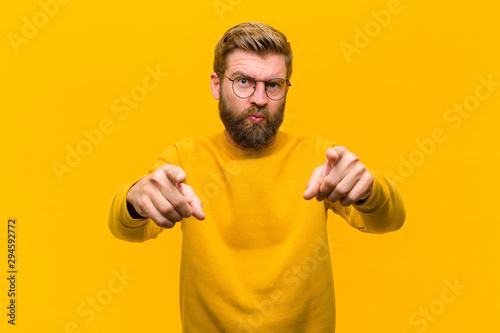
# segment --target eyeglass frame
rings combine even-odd
[[[265,90],[266,96],[270,99],[274,101],[277,101],[281,100],[286,97],[287,93],[288,93],[288,89],[291,85],[291,84],[288,79],[278,78],[272,78],[268,80],[256,80],[253,78],[249,76],[244,75],[240,75],[232,79],[225,75],[225,74],[221,72],[216,73],[220,74],[232,82],[232,89],[234,94],[239,98],[243,99],[247,99],[249,98],[255,93],[257,85],[254,86],[253,91],[248,97],[241,97],[235,92],[234,87],[234,81],[239,78],[247,78],[252,80],[256,83],[259,82],[263,82],[265,85]],[[274,79],[278,79],[286,81],[287,86],[285,92],[285,93],[282,97],[278,99],[274,99],[269,96],[267,92],[267,83],[272,80],[276,80]]]

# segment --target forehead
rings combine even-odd
[[[235,73],[247,75],[258,80],[266,80],[272,78],[286,78],[286,67],[285,58],[283,55],[272,53],[262,56],[250,52],[239,50],[235,50],[228,56],[226,73],[233,76]]]

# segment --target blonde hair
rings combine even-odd
[[[287,79],[290,79],[292,72],[292,52],[290,44],[284,34],[264,23],[256,22],[247,22],[235,26],[229,29],[219,41],[215,47],[213,71],[217,73],[224,73],[227,68],[227,59],[230,53],[237,49],[250,52],[264,56],[268,54],[277,54],[284,55],[287,72]]]

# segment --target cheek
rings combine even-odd
[[[282,106],[284,102],[282,101],[278,101],[280,102],[273,102],[268,104],[268,109],[270,112],[270,113],[274,115]]]
[[[221,91],[226,101],[232,105],[234,105],[237,101],[236,102],[237,97],[234,94],[232,90],[232,86],[227,84],[224,84],[221,88],[222,91]]]
[[[223,82],[220,87],[221,92],[225,95],[225,96],[230,97],[230,94],[232,94],[232,87],[231,85],[226,83],[227,82]]]
[[[225,88],[224,91],[224,98],[227,104],[234,110],[239,112],[247,109],[250,105],[249,103],[249,99],[243,99],[239,98],[235,95],[229,86],[230,90],[228,92]]]

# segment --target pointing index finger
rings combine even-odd
[[[340,146],[335,146],[337,147],[334,147],[327,149],[326,154],[327,159],[331,162],[333,166],[342,158],[344,154],[346,149],[344,147]]]
[[[176,184],[183,182],[186,178],[186,175],[182,168],[175,166],[171,165],[170,167],[166,168],[165,172],[166,172],[167,177],[170,181],[171,183]]]

